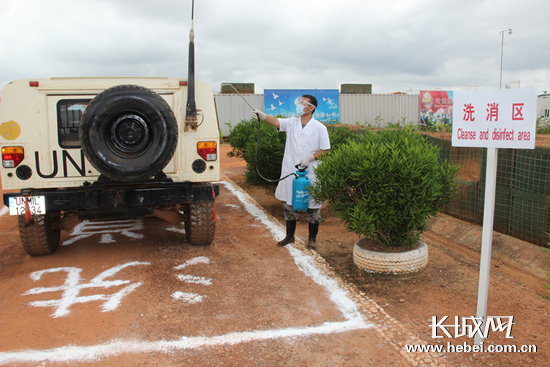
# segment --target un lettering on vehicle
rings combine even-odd
[[[34,153],[35,165],[38,176],[45,179],[48,179],[56,177],[73,177],[75,176],[86,177],[86,163],[87,161],[82,150],[78,150],[79,154],[78,159],[67,150],[61,150],[60,155],[57,150],[53,150],[49,159],[51,159],[51,168],[47,164],[41,163],[40,164],[41,156],[40,152],[36,151]],[[76,171],[76,175],[70,173]]]

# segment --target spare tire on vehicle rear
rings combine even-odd
[[[162,170],[171,159],[175,151],[178,139],[178,129],[175,115],[166,101],[159,95],[153,91],[140,86],[130,85],[121,85],[105,90],[91,101],[82,116],[79,130],[81,147],[89,162],[102,174],[114,180],[121,181],[138,181],[150,178]]]

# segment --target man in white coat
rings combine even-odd
[[[298,101],[296,111],[297,117],[280,119],[255,109],[252,112],[270,125],[274,126],[281,132],[287,132],[285,150],[282,165],[281,178],[296,171],[297,164],[307,168],[307,176],[313,185],[316,180],[315,169],[320,162],[318,158],[330,151],[330,143],[327,128],[313,117],[315,110],[318,105],[317,99],[311,95],[303,95]],[[284,202],[284,215],[286,222],[286,236],[282,241],[278,242],[278,246],[282,247],[294,242],[296,225],[298,214],[292,207],[292,183],[294,175],[279,182],[275,194],[276,198]],[[315,249],[318,230],[321,219],[320,210],[321,204],[310,199],[309,207],[307,211],[309,227],[308,249]]]

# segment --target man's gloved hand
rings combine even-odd
[[[252,109],[252,110],[254,117],[260,117],[260,119],[265,120],[267,115],[263,112],[257,109]]]
[[[302,159],[300,163],[300,165],[304,167],[308,167],[310,163],[311,162],[315,159],[313,155],[311,155],[307,157]]]

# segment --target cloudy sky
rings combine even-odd
[[[206,82],[218,93],[223,82],[255,82],[256,93],[263,93],[263,89],[338,89],[342,83],[367,83],[373,85],[373,93],[414,92],[440,87],[446,90],[467,90],[470,84],[477,84],[479,89],[499,89],[500,77],[502,31],[512,28],[513,34],[504,34],[502,86],[519,79],[522,87],[536,88],[539,94],[550,90],[550,0],[324,0],[196,0],[194,21],[196,57],[196,78]],[[187,77],[189,31],[191,27],[191,0],[0,0],[0,89],[13,80],[21,79],[75,76],[156,76]]]

